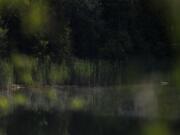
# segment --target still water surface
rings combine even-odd
[[[172,83],[167,78],[166,82],[159,77],[155,76],[144,78],[137,83],[133,83],[110,86],[78,86],[74,85],[68,86],[62,86],[58,85],[54,86],[34,87],[31,88],[23,87],[19,89],[1,91],[0,102],[0,135],[180,135],[180,109],[179,105],[180,101],[180,91],[178,90],[178,86]]]

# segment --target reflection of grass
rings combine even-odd
[[[21,18],[22,23],[22,27],[25,33],[29,32],[32,33],[40,32],[44,31],[42,30],[48,26],[46,25],[49,19],[48,11],[48,7],[45,0],[43,1],[39,0],[35,1],[25,0],[0,0],[0,9],[10,9],[17,12],[20,12],[21,14],[20,18]]]
[[[3,113],[8,113],[8,112],[10,108],[10,104],[9,100],[5,97],[0,97],[0,111]]]
[[[48,90],[46,94],[47,94],[48,99],[52,101],[57,101],[58,100],[57,93],[56,91],[51,89],[52,90]]]
[[[14,113],[14,110],[21,109],[26,109],[35,111],[44,110],[49,111],[53,109],[60,110],[60,111],[69,109],[75,111],[80,111],[86,109],[87,105],[87,101],[84,99],[86,98],[74,96],[65,98],[63,94],[61,95],[58,94],[59,92],[50,88],[44,91],[32,90],[29,89],[29,92],[25,91],[20,91],[13,93],[9,95],[3,96],[0,97],[0,119],[3,117],[8,116],[13,113]]]
[[[0,129],[0,135],[6,135],[6,133],[2,127]]]
[[[20,94],[16,94],[18,95],[14,95],[13,99],[13,103],[16,105],[22,105],[22,106],[26,104],[27,103],[27,99],[24,95]]]
[[[84,99],[76,97],[77,98],[73,98],[70,102],[70,108],[74,110],[80,110],[84,108],[86,103]]]
[[[156,122],[158,123],[154,122],[156,123],[151,123],[147,125],[146,126],[143,130],[143,135],[170,135],[169,131],[166,125],[167,124]]]

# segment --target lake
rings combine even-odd
[[[177,86],[172,84],[169,82],[161,82],[160,79],[150,77],[146,80],[144,79],[137,84],[130,84],[110,86],[102,87],[104,86],[97,86],[89,87],[91,86],[63,85],[59,85],[39,87],[30,87],[32,88],[23,87],[12,90],[1,91],[0,104],[0,133],[3,135],[67,135],[120,135],[120,134],[127,135],[151,135],[149,134],[158,135],[174,135],[180,133],[179,123],[180,106],[179,108],[180,93]]]

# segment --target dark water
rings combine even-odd
[[[177,86],[165,81],[164,82],[156,77],[154,78],[145,79],[137,84],[130,84],[105,87],[95,86],[97,87],[77,86],[46,86],[42,88],[39,87],[35,88],[21,88],[21,89],[1,91],[0,102],[0,135],[121,135],[176,135],[180,134],[180,106],[179,108],[180,93]]]

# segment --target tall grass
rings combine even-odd
[[[50,59],[41,60],[36,58],[25,56],[27,55],[14,54],[10,59],[6,60],[1,60],[0,65],[0,86],[6,86],[12,84],[19,84],[28,86],[41,85],[39,86],[46,85],[84,85],[88,86],[107,85],[123,84],[127,82],[131,82],[136,81],[139,75],[137,71],[141,71],[140,73],[142,76],[143,71],[139,69],[131,69],[132,66],[122,62],[112,62],[100,60],[93,61],[74,59],[69,65],[69,61],[64,61],[60,63],[52,63]]]
[[[13,83],[14,83],[14,77],[13,66],[10,62],[6,61],[1,61],[0,64],[0,86],[2,87],[7,86]]]

